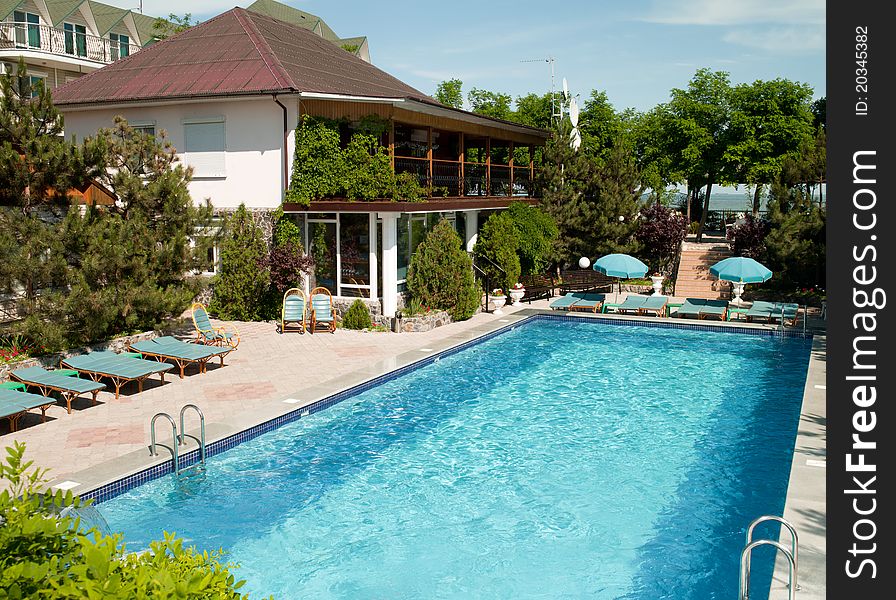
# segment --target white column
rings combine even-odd
[[[385,317],[394,317],[397,309],[398,280],[397,275],[398,251],[397,244],[398,236],[397,227],[398,213],[392,212],[378,213],[382,221],[382,250],[383,288],[382,292],[383,304],[383,313]]]
[[[478,221],[478,210],[471,210],[463,213],[465,218],[465,233],[466,237],[465,244],[465,248],[467,252],[472,252],[477,239]]]
[[[370,213],[369,218],[369,265],[370,287],[370,298],[375,299],[379,297],[378,282],[378,274],[377,249],[378,245],[377,240],[377,213]]]

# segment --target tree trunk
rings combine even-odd
[[[758,218],[760,209],[762,184],[757,184],[754,194],[753,201],[753,217]]]
[[[824,201],[823,192],[823,180],[820,179],[818,184],[819,190],[819,208],[821,209],[823,206]]]
[[[701,242],[704,229],[708,213],[712,186],[711,177],[707,184],[707,190],[703,205],[703,209],[697,233],[696,240],[697,244]]]
[[[686,213],[687,225],[689,226],[691,222],[691,208],[692,196],[693,190],[689,184],[686,194]]]

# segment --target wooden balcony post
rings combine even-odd
[[[432,195],[432,188],[434,185],[433,156],[433,129],[430,125],[427,129],[427,152],[428,174],[428,181],[430,189],[430,195]]]
[[[529,184],[527,194],[530,198],[534,193],[534,146],[530,144],[529,147]]]
[[[389,123],[388,136],[388,151],[390,158],[391,165],[393,173],[395,172],[395,128],[394,119],[390,119]]]
[[[464,172],[465,150],[465,140],[463,132],[459,132],[458,163],[459,161],[458,184],[458,196],[465,196]]]
[[[486,135],[486,196],[491,196],[491,137]]]
[[[513,196],[514,169],[514,142],[509,140],[509,162],[508,160],[510,176],[509,181],[509,186],[507,194],[509,196]]]

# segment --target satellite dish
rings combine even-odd
[[[569,103],[569,110],[570,122],[572,126],[572,130],[570,133],[570,145],[574,150],[578,150],[581,145],[582,140],[578,125],[578,121],[580,113],[575,97],[571,97]]]
[[[564,96],[564,100],[568,99],[569,97],[569,92],[568,88],[567,79],[564,77],[562,81],[563,92]]]

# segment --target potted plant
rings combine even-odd
[[[510,291],[509,294],[512,300],[512,305],[517,306],[525,293],[525,288],[521,282],[516,282]]]
[[[505,305],[506,297],[503,289],[499,288],[494,288],[491,292],[488,297],[490,301],[494,306],[493,314],[502,314],[501,308]]]
[[[652,282],[652,286],[654,291],[653,296],[657,296],[662,295],[662,291],[664,279],[664,276],[657,272],[655,272],[650,278]]]

